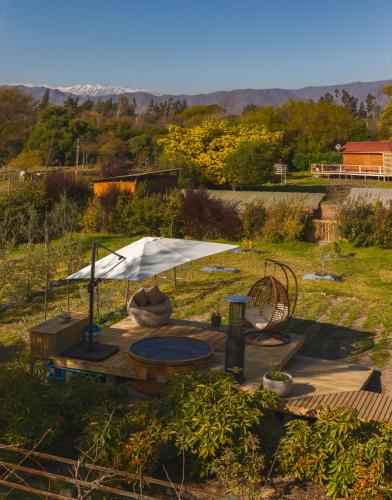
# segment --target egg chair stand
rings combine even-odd
[[[298,294],[298,283],[294,272],[290,267],[283,263],[270,259],[266,259],[264,267],[264,277],[259,280],[253,285],[248,293],[250,299],[247,305],[245,315],[245,319],[250,326],[248,330],[246,339],[248,343],[255,345],[274,346],[282,345],[288,343],[291,339],[287,331],[288,325],[294,313],[296,306]]]

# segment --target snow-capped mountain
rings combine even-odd
[[[75,85],[54,87],[63,92],[83,96],[105,96],[113,94],[119,94],[141,92],[150,92],[144,89],[133,88],[124,86],[111,85],[107,84],[77,84]]]
[[[26,87],[32,88],[36,87],[47,88],[60,91],[67,94],[71,94],[81,96],[90,96],[95,97],[113,95],[118,95],[128,93],[144,92],[155,95],[159,95],[160,94],[143,89],[107,84],[78,84],[67,86],[52,86],[45,84],[21,83],[17,84],[8,84],[11,85],[22,85]]]
[[[296,89],[284,89],[280,88],[266,89],[237,89],[229,91],[218,91],[201,94],[163,94],[117,85],[87,84],[81,84],[70,86],[61,86],[37,85],[29,83],[9,84],[0,84],[0,88],[4,86],[15,86],[23,92],[30,94],[39,102],[45,94],[46,89],[50,88],[50,103],[54,105],[61,105],[69,96],[78,95],[80,104],[90,98],[94,101],[111,98],[115,103],[120,95],[124,94],[135,99],[138,113],[142,112],[147,109],[152,99],[157,103],[164,102],[171,98],[175,100],[185,100],[189,106],[201,105],[218,104],[229,114],[241,114],[245,106],[252,105],[258,106],[275,105],[279,106],[289,99],[302,100],[311,99],[316,101],[327,92],[334,95],[336,89],[340,91],[344,89],[361,102],[365,102],[369,93],[375,96],[380,105],[384,106],[389,99],[383,92],[383,86],[392,84],[392,80],[370,82],[355,82],[324,86],[315,86]]]

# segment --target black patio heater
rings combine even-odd
[[[237,382],[241,383],[245,380],[244,371],[245,344],[244,329],[244,323],[245,309],[246,305],[249,300],[249,296],[235,295],[231,295],[225,298],[230,303],[229,315],[229,328],[226,343],[225,372],[231,374]]]

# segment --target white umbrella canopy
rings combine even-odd
[[[232,245],[200,241],[168,238],[145,237],[116,251],[99,260],[95,264],[95,279],[102,279],[139,281],[154,276],[183,264],[200,258],[234,249],[237,245]],[[79,271],[68,276],[68,280],[90,279],[91,273],[91,266],[89,265]]]

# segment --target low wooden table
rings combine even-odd
[[[66,349],[83,341],[83,330],[88,323],[88,314],[75,312],[71,314],[71,319],[68,321],[61,321],[58,317],[52,318],[30,328],[30,351],[32,355],[43,358],[48,358],[59,355]]]

